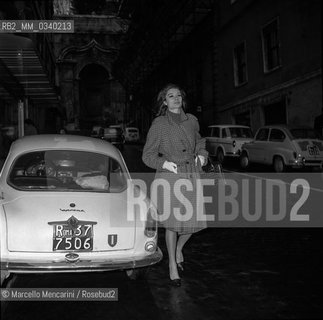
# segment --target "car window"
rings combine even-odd
[[[228,128],[230,136],[233,138],[252,138],[252,133],[250,128],[238,127],[232,127]]]
[[[269,129],[270,128],[263,128],[261,129],[260,129],[256,135],[255,140],[260,141],[266,141],[268,139]]]
[[[8,183],[15,188],[30,191],[34,190],[67,191],[84,191],[107,192],[120,192],[125,189],[127,184],[125,171],[122,165],[116,159],[102,154],[91,152],[63,150],[50,150],[44,151],[26,153],[18,157],[14,162],[9,174]]]
[[[273,128],[275,129],[271,129],[269,140],[275,142],[282,142],[284,141],[286,136],[284,132],[281,130],[277,129]]]
[[[209,128],[211,129],[211,133],[210,136],[215,137],[217,137],[218,139],[220,131],[218,127],[212,127],[214,128]]]
[[[226,138],[227,136],[226,128],[222,128],[221,132],[222,134],[222,138]]]

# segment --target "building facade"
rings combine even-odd
[[[66,112],[66,121],[65,126],[72,130],[80,130],[84,134],[90,134],[91,128],[95,125],[106,125],[123,123],[126,102],[125,91],[122,85],[114,76],[112,66],[119,52],[120,41],[127,30],[127,21],[117,17],[117,1],[86,1],[54,0],[54,18],[60,20],[74,20],[74,34],[53,34],[57,71],[57,83],[60,88],[61,105]]]
[[[322,6],[319,0],[308,1],[296,0],[274,0],[270,1],[262,0],[219,0],[219,21],[217,27],[217,38],[215,44],[217,48],[217,53],[214,58],[217,66],[217,85],[215,89],[217,100],[216,121],[220,123],[234,123],[250,125],[254,130],[262,125],[278,123],[294,126],[313,126],[315,116],[319,114],[322,106],[321,41],[321,22]]]
[[[215,0],[177,1],[171,7],[162,1],[151,2],[142,0],[139,5],[131,7],[131,1],[124,0],[123,5],[131,14],[136,23],[130,25],[131,35],[116,64],[125,66],[119,78],[124,80],[132,98],[132,110],[139,110],[150,115],[142,125],[143,129],[148,128],[154,113],[153,103],[159,89],[168,82],[176,82],[186,89],[189,99],[189,110],[199,118],[203,134],[207,125],[218,123],[233,123],[250,125],[254,131],[263,124],[282,123],[290,125],[313,126],[314,117],[320,113],[322,102],[321,49],[321,27],[322,5],[320,0]],[[142,16],[150,17],[143,21]]]

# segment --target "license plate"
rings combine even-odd
[[[93,250],[93,224],[78,224],[75,228],[70,225],[62,224],[54,224],[53,251],[65,250],[64,251],[68,250],[79,251],[89,251]]]
[[[315,156],[319,155],[319,150],[317,146],[309,146],[307,147],[309,155],[311,156]]]

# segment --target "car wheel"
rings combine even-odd
[[[217,151],[217,155],[216,156],[217,160],[221,165],[224,161],[224,155],[223,150],[219,148]]]
[[[240,167],[243,169],[247,169],[249,166],[250,165],[249,158],[246,152],[243,152],[241,156],[240,157]]]
[[[143,267],[139,268],[131,269],[126,270],[126,273],[129,278],[129,279],[133,280],[137,280],[144,279],[146,276],[148,272],[148,267]]]
[[[276,156],[275,158],[274,156],[273,164],[274,170],[276,173],[280,173],[285,171],[285,166],[284,161],[281,156]]]

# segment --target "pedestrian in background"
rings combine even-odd
[[[34,135],[38,134],[38,132],[33,121],[31,119],[27,118],[26,120],[25,118],[24,125],[24,136],[30,135]]]
[[[314,129],[315,131],[319,136],[321,139],[323,136],[323,108],[322,106],[321,114],[315,118],[314,125]]]
[[[166,228],[165,237],[169,260],[169,275],[172,285],[177,286],[181,286],[181,281],[178,270],[183,271],[183,265],[184,259],[182,250],[185,244],[190,238],[192,234],[206,228],[206,221],[200,221],[197,217],[197,208],[204,212],[203,202],[201,205],[201,197],[195,192],[200,175],[201,167],[205,164],[208,154],[205,148],[205,139],[202,139],[199,133],[199,124],[195,116],[185,112],[186,104],[186,94],[180,87],[174,84],[168,84],[158,93],[157,102],[158,113],[149,130],[143,152],[142,158],[144,163],[148,166],[156,170],[156,179],[162,178],[168,182],[172,190],[170,195],[164,194],[160,187],[158,188],[157,197],[157,204],[158,214],[162,215],[164,210],[167,211],[164,205],[168,206],[170,213],[167,219],[160,220],[161,225]],[[189,187],[185,190],[181,190],[183,196],[182,200],[188,200],[193,211],[190,219],[187,219],[189,205],[184,205],[185,201],[181,201],[172,193],[175,182],[182,178],[193,186],[191,191]],[[174,213],[176,208],[180,208],[180,215]],[[183,217],[179,219],[178,216]]]

